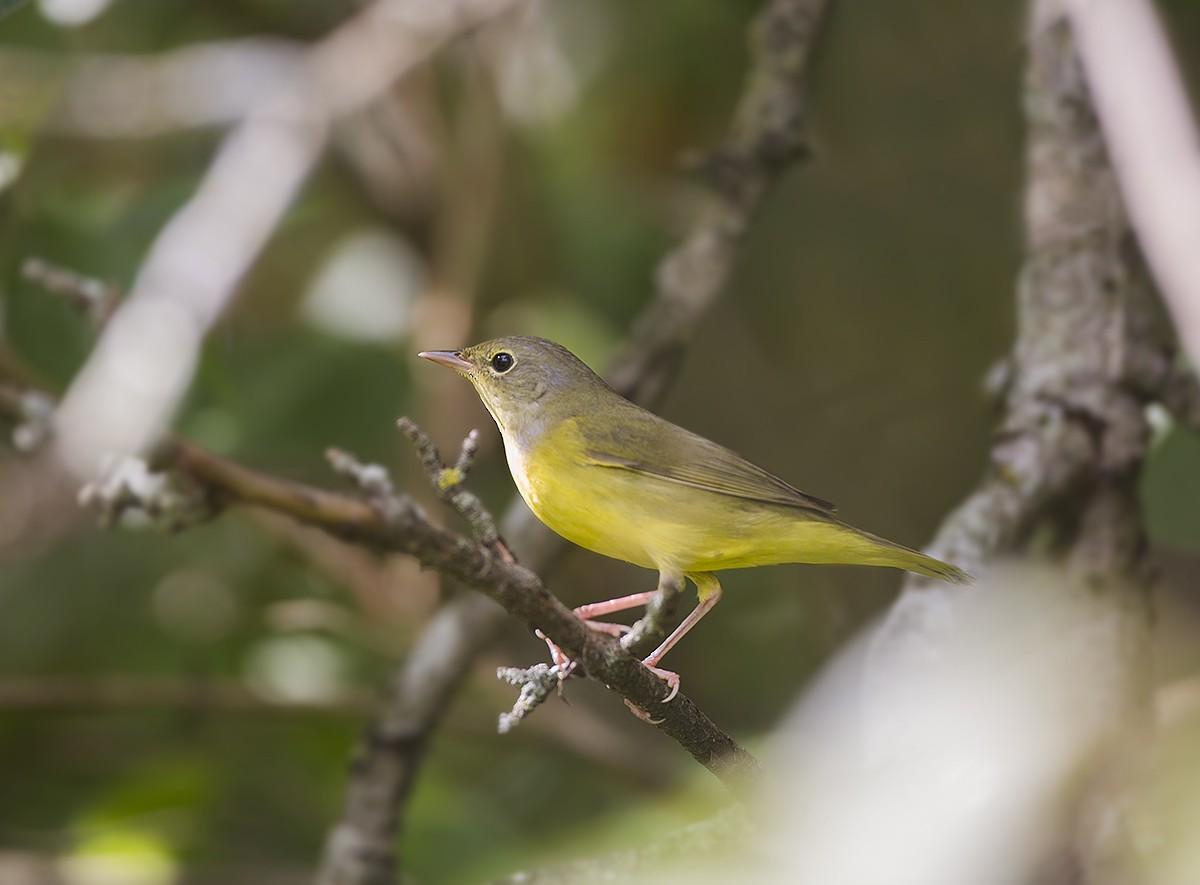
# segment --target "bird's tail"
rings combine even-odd
[[[866,549],[858,561],[867,564],[893,567],[956,584],[966,585],[974,583],[974,578],[962,569],[920,552],[864,531],[847,526],[865,542]]]
[[[973,578],[961,569],[932,557],[844,523],[832,517],[814,518],[810,516],[792,523],[789,532],[790,538],[789,555],[779,561],[839,564],[853,564],[892,567],[957,584],[973,584]]]

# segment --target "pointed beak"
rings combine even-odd
[[[418,356],[436,363],[456,370],[462,372],[468,371],[471,367],[471,363],[461,357],[461,351],[427,351],[418,353]]]

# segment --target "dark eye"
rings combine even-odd
[[[506,372],[512,368],[515,362],[513,356],[506,352],[499,352],[494,355],[491,360],[491,367],[498,373],[502,373]]]

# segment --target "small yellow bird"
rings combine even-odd
[[[662,658],[717,602],[722,591],[713,571],[785,563],[827,563],[889,566],[956,583],[971,583],[971,577],[961,569],[838,521],[832,504],[804,493],[729,450],[673,424],[623,398],[565,347],[541,338],[516,336],[494,339],[461,350],[421,352],[419,356],[457,370],[471,382],[500,429],[511,474],[525,502],[544,524],[570,541],[604,555],[659,571],[659,588],[692,579],[697,588],[699,604],[643,662],[672,687],[671,698],[678,689],[679,675],[656,667]],[[575,613],[586,619],[648,603],[652,590],[577,608]]]

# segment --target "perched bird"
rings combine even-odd
[[[692,579],[697,588],[699,604],[643,662],[676,693],[680,677],[657,666],[665,654],[717,603],[722,591],[714,571],[784,563],[827,563],[889,566],[956,583],[970,583],[971,577],[961,569],[838,521],[832,504],[804,493],[725,448],[665,420],[622,397],[564,346],[541,338],[516,336],[494,339],[461,350],[421,352],[420,356],[460,372],[471,382],[500,429],[513,481],[533,513],[552,530],[582,547],[659,572],[659,588]],[[585,620],[648,603],[652,590],[580,607],[574,611]]]

